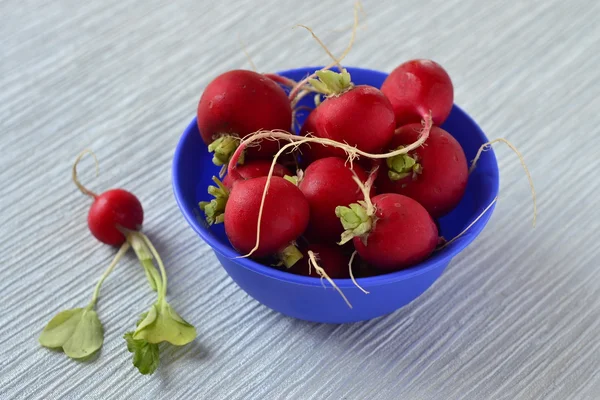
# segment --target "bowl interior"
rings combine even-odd
[[[185,131],[176,149],[173,165],[173,183],[176,200],[189,224],[214,250],[231,259],[240,255],[231,247],[225,233],[223,224],[208,226],[198,205],[199,201],[210,200],[211,196],[207,194],[207,187],[212,184],[212,176],[218,176],[220,168],[212,163],[211,156],[201,138],[194,118]],[[470,176],[465,195],[457,207],[449,214],[439,220],[441,235],[448,239],[453,238],[476,219],[494,199],[498,192],[499,180],[498,165],[492,149],[483,153],[474,172]],[[414,274],[437,265],[441,262],[446,262],[463,249],[481,232],[492,213],[493,206],[469,231],[456,241],[442,250],[435,253],[426,261],[407,269],[374,277],[359,279],[367,284],[376,284],[391,280],[405,279]],[[455,105],[449,117],[442,127],[454,136],[462,146],[468,160],[472,160],[480,146],[488,140],[476,123],[463,111]],[[239,263],[258,272],[280,279],[293,280],[301,284],[320,285],[319,278],[298,276],[263,265],[248,259],[238,259]],[[368,84],[379,88],[388,74],[377,71],[347,67],[355,84]],[[295,80],[300,80],[320,67],[307,67],[278,73]],[[314,107],[312,96],[307,96],[299,104]],[[340,287],[353,285],[349,279],[336,280]],[[297,116],[300,124],[304,121],[308,111],[300,111]]]

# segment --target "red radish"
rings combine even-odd
[[[103,243],[120,247],[112,262],[96,284],[91,301],[85,308],[76,308],[63,311],[56,315],[46,326],[39,339],[41,346],[57,349],[61,348],[68,357],[76,359],[88,358],[102,347],[104,339],[102,324],[95,309],[103,282],[111,273],[121,258],[132,247],[145,273],[151,289],[157,292],[157,301],[138,320],[135,331],[126,332],[124,336],[128,351],[134,353],[133,364],[143,374],[152,374],[158,366],[159,352],[158,343],[166,342],[179,346],[187,344],[196,339],[196,329],[179,315],[167,301],[167,273],[161,258],[151,241],[144,233],[140,232],[144,216],[142,205],[136,196],[124,189],[112,189],[98,195],[81,184],[77,176],[77,165],[86,153],[91,153],[94,157],[98,172],[98,162],[94,153],[85,149],[77,158],[72,168],[72,180],[80,191],[94,199],[88,214],[88,226],[94,236]]]
[[[447,72],[436,62],[423,59],[417,59],[403,63],[391,72],[381,86],[381,90],[390,101],[394,110],[397,127],[407,124],[420,122],[431,112],[434,125],[440,125],[446,120],[450,113],[453,105],[454,97],[453,85]]]
[[[261,177],[238,181],[234,184],[225,208],[224,219],[225,231],[233,247],[244,256],[252,251],[252,257],[259,258],[277,254],[287,268],[292,265],[303,256],[295,246],[294,242],[306,229],[309,219],[309,205],[301,191],[292,183],[280,177],[274,176],[271,178],[264,204],[261,221],[258,248],[254,250],[257,240],[257,230],[259,211],[263,194],[267,181],[267,177]]]
[[[203,140],[209,147],[209,151],[214,152],[213,162],[217,165],[226,165],[239,143],[239,139],[249,134],[262,129],[269,130],[279,129],[284,130],[289,130],[292,122],[292,111],[290,103],[284,90],[274,81],[263,75],[252,71],[242,70],[233,70],[224,73],[215,78],[205,89],[199,101],[197,112],[197,124]],[[246,149],[246,155],[249,159],[270,157],[279,149],[278,141],[264,140],[258,146]]]
[[[365,204],[352,204],[348,207],[339,207],[336,211],[346,230],[342,236],[342,242],[352,240],[355,247],[361,258],[378,269],[389,271],[402,269],[422,261],[432,253],[438,242],[438,230],[431,216],[418,202],[408,197],[397,194],[382,194],[374,197]]]
[[[301,135],[311,134],[317,137],[329,139],[355,146],[360,150],[370,153],[377,153],[387,146],[392,138],[396,124],[392,105],[380,90],[374,87],[366,85],[355,86],[351,83],[350,74],[344,69],[341,74],[330,71],[320,71],[316,73],[321,80],[310,80],[314,88],[328,97],[319,106],[310,113],[301,130]],[[332,156],[345,157],[344,151],[338,148],[316,144],[312,144],[307,148],[303,148],[302,152],[311,160]]]
[[[224,213],[229,194],[235,182],[268,175],[272,162],[264,160],[256,160],[237,167],[232,174],[227,175],[222,182],[214,175],[212,179],[215,184],[208,187],[208,193],[214,197],[210,202],[204,201],[199,203],[200,208],[205,214],[207,223],[210,225],[217,223],[222,223],[224,219]],[[274,169],[273,176],[285,177],[285,175],[292,175],[288,169],[279,164],[275,164]]]
[[[391,157],[386,160],[387,166],[386,173],[379,174],[377,185],[381,192],[402,194],[416,200],[435,218],[439,218],[454,209],[463,197],[468,181],[468,163],[462,147],[452,135],[441,128],[433,126],[425,145],[418,148],[407,154]],[[418,139],[420,124],[409,124],[398,129],[390,146],[391,151],[403,147],[412,143]]]
[[[310,208],[310,220],[307,232],[307,236],[318,241],[331,242],[338,240],[344,229],[335,213],[336,206],[343,206],[363,200],[363,194],[353,179],[353,169],[361,181],[365,182],[368,176],[360,166],[355,164],[352,170],[343,158],[329,157],[315,161],[305,170],[298,186],[308,201]]]
[[[241,178],[245,180],[262,176],[267,176],[269,172],[272,162],[265,160],[255,160],[244,164],[237,167],[236,170]],[[275,164],[273,175],[274,176],[284,177],[286,175],[293,175],[287,168],[279,164]],[[223,180],[223,185],[229,189],[231,189],[233,184],[236,181],[228,174]]]
[[[297,274],[320,278],[321,277],[317,272],[315,268],[310,267],[310,275],[309,272],[309,257],[305,254],[309,251],[312,251],[318,259],[318,264],[326,273],[331,279],[342,279],[349,278],[349,266],[348,268],[349,257],[344,254],[340,246],[315,243],[308,245],[305,251],[303,251],[304,257],[287,271]]]
[[[121,189],[115,189],[109,190],[99,195],[83,186],[78,179],[77,174],[77,166],[85,154],[89,153],[94,157],[96,164],[96,169],[98,172],[98,162],[94,153],[89,150],[84,150],[78,155],[72,168],[72,180],[80,191],[94,200],[88,212],[88,226],[93,236],[101,242],[109,245],[118,246],[123,245],[127,239],[123,231],[139,231],[143,225],[144,213],[141,203],[137,197],[128,191]]]
[[[127,230],[136,231],[140,230],[143,222],[144,216],[142,205],[136,196],[129,192],[122,189],[113,189],[105,192],[99,195],[94,195],[94,201],[89,210],[88,217],[88,226],[95,238],[104,243],[115,246],[119,246],[125,242],[126,238],[120,228],[126,228]]]

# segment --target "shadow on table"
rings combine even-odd
[[[180,364],[182,360],[200,361],[205,362],[211,358],[211,355],[209,351],[201,342],[201,338],[197,337],[193,342],[187,345],[179,347],[163,343],[160,346],[161,357],[160,362],[160,366],[157,371],[158,374],[165,385],[169,384],[171,376],[172,367]]]

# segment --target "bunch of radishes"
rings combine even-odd
[[[328,70],[316,71],[313,77],[298,83],[276,75],[266,75],[244,70],[233,70],[220,75],[207,86],[198,104],[197,121],[199,130],[217,165],[229,166],[222,184],[215,176],[216,185],[209,188],[214,200],[199,203],[209,223],[224,222],[226,234],[232,245],[239,253],[297,274],[345,278],[353,274],[349,259],[355,250],[359,257],[354,263],[354,273],[363,276],[402,269],[423,261],[434,251],[440,240],[436,220],[454,209],[463,196],[468,181],[468,165],[463,149],[450,133],[439,127],[449,115],[453,105],[453,85],[447,72],[436,62],[418,59],[401,64],[387,78],[380,89],[367,85],[354,85],[348,72],[341,67],[339,73]],[[299,93],[315,93],[315,106],[296,135],[291,128]],[[311,268],[308,251],[313,253],[320,269]]]

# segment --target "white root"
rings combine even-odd
[[[347,55],[353,46],[355,41],[359,19],[358,21],[359,10],[363,10],[361,4],[357,1],[354,6],[354,18],[351,38],[347,47],[340,57],[336,59],[332,54],[308,27],[302,26],[302,27],[306,28],[333,59],[334,61],[326,66],[320,71],[325,71],[330,69],[337,65],[337,66],[341,66],[341,62]],[[316,77],[316,72],[302,79],[290,92],[288,97],[292,102],[301,90],[305,90],[313,91],[312,87],[307,83]]]
[[[352,254],[349,261],[349,274],[352,281],[355,286],[360,289],[363,293],[367,294],[371,293],[370,292],[361,287],[357,282],[354,277],[352,269],[352,264],[355,257],[357,253],[356,249]]]
[[[479,214],[475,220],[470,223],[467,227],[456,236],[439,247],[435,250],[437,251],[441,250],[448,246],[464,235],[464,234],[468,232],[471,227],[484,216],[491,207],[497,202],[498,198],[498,196],[496,196],[486,208]]]
[[[246,45],[242,38],[240,34],[238,32],[238,40],[242,50],[247,60],[251,67],[254,72],[258,72],[255,64],[249,54],[247,50]]]
[[[308,251],[309,261],[309,266],[311,263],[321,278],[325,278],[332,286],[342,297],[350,309],[353,307],[341,290],[335,283],[328,275],[323,268],[319,266],[314,253],[312,251]]]
[[[477,153],[470,166],[469,173],[470,174],[474,171],[475,167],[483,152],[489,150],[493,144],[501,142],[505,144],[517,155],[526,174],[528,179],[532,195],[533,205],[533,225],[535,228],[537,217],[537,208],[536,193],[531,175],[527,166],[525,162],[524,158],[517,148],[511,143],[507,140],[503,138],[499,138],[488,142],[484,144],[479,148]],[[496,200],[494,198],[494,203]]]
[[[311,28],[307,26],[302,24],[299,24],[295,27],[300,27],[306,29],[319,44],[326,52],[328,55],[333,61],[335,63],[334,66],[337,66],[340,72],[341,72],[343,68],[340,63],[340,60],[338,60],[321,40],[314,32]]]
[[[469,175],[473,172],[483,152],[489,150],[493,144],[501,142],[505,144],[518,156],[522,166],[526,173],[532,194],[533,206],[533,225],[535,228],[537,217],[537,208],[536,193],[531,175],[522,155],[514,145],[513,145],[507,140],[503,138],[498,138],[483,144],[478,150],[474,159],[473,160],[469,169]],[[436,250],[438,251],[448,246],[464,235],[472,226],[484,216],[487,212],[498,200],[498,196],[496,196],[484,210],[462,231],[456,236],[442,245]]]

